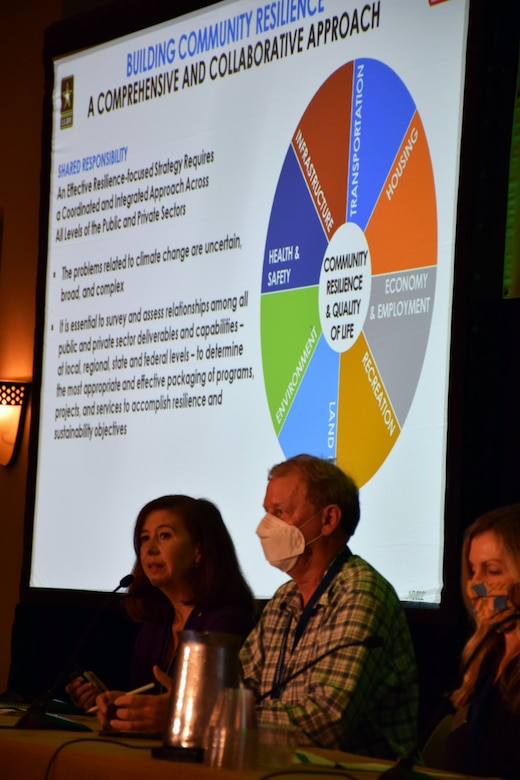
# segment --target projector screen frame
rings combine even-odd
[[[427,606],[417,602],[403,602],[411,619],[431,623],[452,623],[460,614],[459,577],[458,573],[460,544],[464,528],[474,517],[473,509],[481,510],[467,501],[473,469],[471,447],[461,439],[470,424],[467,411],[468,386],[465,374],[468,359],[466,349],[472,326],[473,302],[481,292],[474,289],[475,273],[469,254],[474,240],[470,234],[481,215],[482,206],[471,193],[476,156],[482,161],[484,156],[472,129],[482,119],[483,109],[479,97],[482,79],[494,75],[486,72],[480,40],[485,28],[485,12],[470,4],[466,79],[462,133],[454,273],[448,407],[444,557],[444,589],[440,605]],[[37,287],[37,320],[26,511],[24,558],[21,585],[21,601],[36,603],[61,602],[65,603],[96,602],[107,595],[101,592],[35,588],[29,586],[37,463],[40,399],[38,391],[41,381],[48,237],[52,123],[53,59],[163,22],[173,17],[167,3],[154,1],[144,4],[137,2],[118,4],[60,22],[50,28],[45,37],[44,63],[45,67],[45,92],[43,112],[41,192],[40,209],[40,251]],[[175,17],[213,5],[203,2],[181,2],[176,5]],[[507,139],[509,115],[508,101],[509,81],[502,96],[503,134]],[[503,239],[498,228],[494,243],[498,247]],[[503,177],[505,159],[498,174]],[[501,275],[497,272],[497,280],[491,282],[500,284]],[[116,572],[115,580],[127,573]],[[497,57],[501,48],[496,44]]]

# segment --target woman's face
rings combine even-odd
[[[200,552],[187,530],[184,521],[174,510],[160,509],[150,512],[143,524],[140,537],[140,561],[144,571],[151,584],[160,589],[168,596],[187,596],[186,590],[193,570],[200,560]]]
[[[469,550],[469,579],[467,583],[468,595],[471,598],[478,622],[500,619],[500,612],[511,608],[512,604],[508,599],[509,588],[512,583],[516,582],[517,578],[511,569],[505,557],[498,538],[494,531],[488,530],[474,537],[471,542]]]

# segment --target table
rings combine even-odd
[[[152,757],[151,748],[161,746],[161,740],[143,738],[111,738],[99,736],[93,719],[84,719],[94,730],[90,732],[72,732],[49,730],[29,730],[12,728],[21,715],[0,715],[0,780],[120,780],[251,780],[261,780],[271,774],[271,770],[236,770],[214,769],[201,764],[163,760]],[[277,773],[277,777],[287,777],[291,780],[311,780],[314,776],[326,780],[351,777],[355,780],[379,780],[382,771],[391,766],[391,762],[367,758],[336,751],[302,747],[302,755],[311,760],[328,760],[342,763],[346,769],[340,770],[321,765],[295,763],[289,774]],[[427,776],[443,780],[462,780],[463,776],[439,771],[420,769]],[[465,775],[464,780],[476,780]]]

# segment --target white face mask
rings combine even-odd
[[[307,546],[321,538],[321,533],[307,543],[301,529],[310,521],[319,514],[320,510],[300,526],[290,525],[274,515],[267,513],[262,519],[257,527],[256,532],[260,539],[265,556],[270,564],[285,572],[289,572],[295,565]]]

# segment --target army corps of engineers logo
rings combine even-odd
[[[73,123],[73,100],[74,76],[69,76],[62,79],[61,86],[61,98],[60,121],[60,128],[63,129],[72,127]]]

